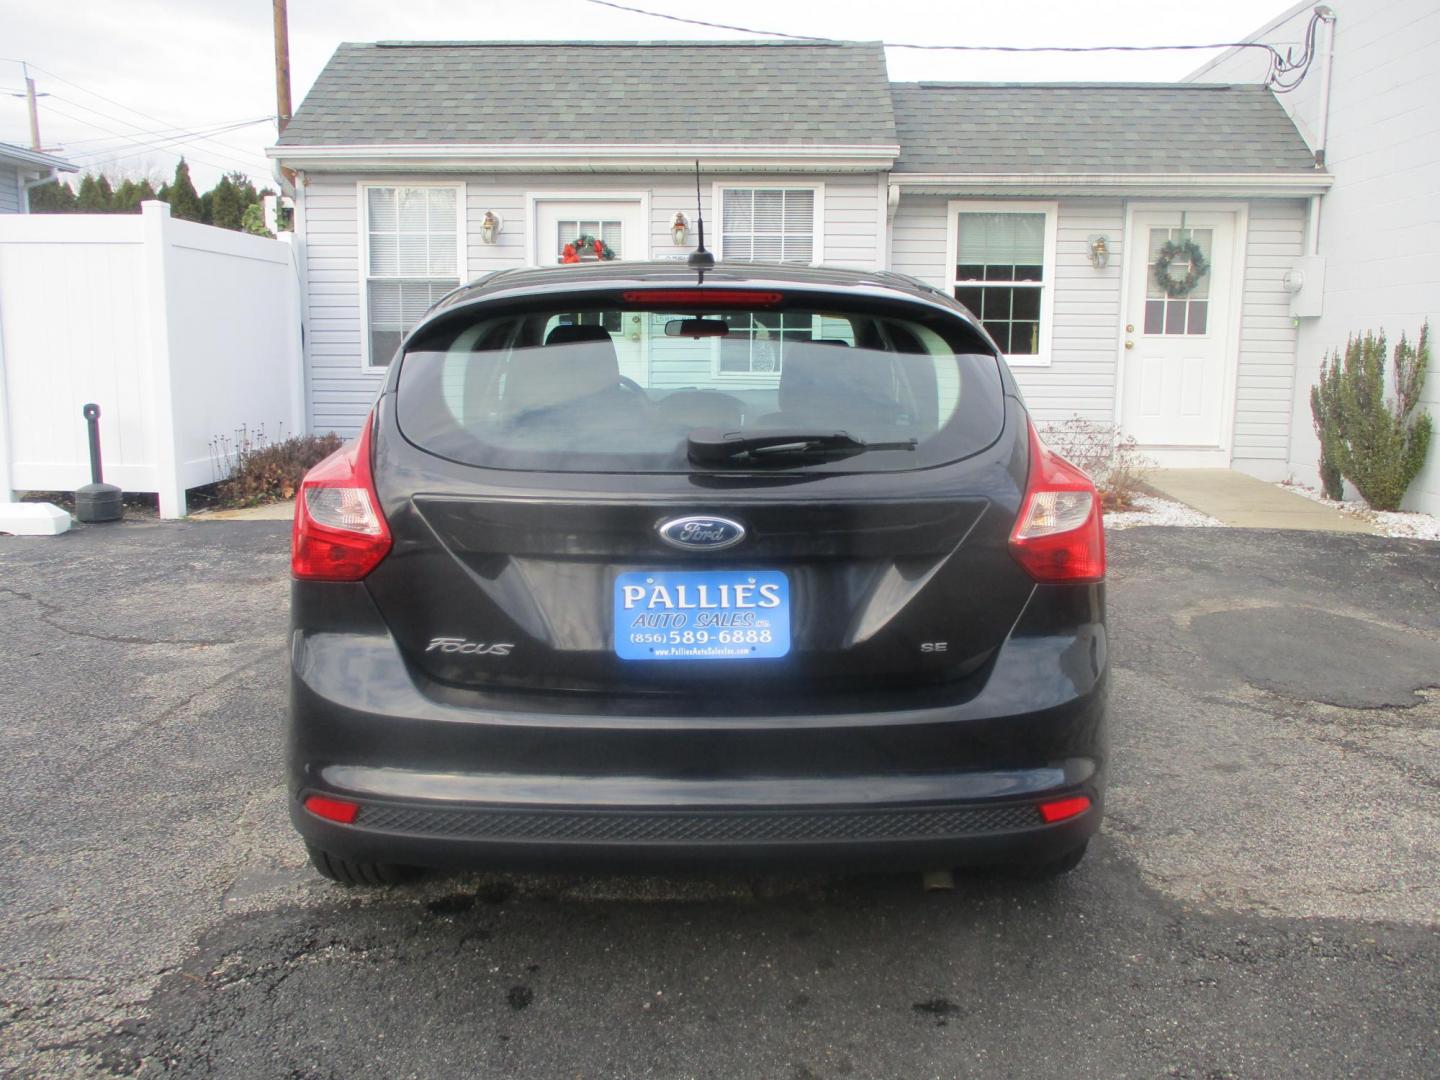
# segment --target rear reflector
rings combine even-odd
[[[731,308],[771,307],[783,302],[783,293],[769,291],[722,289],[658,289],[629,291],[622,294],[625,303],[661,305],[662,311],[666,305],[677,307],[697,307],[706,309]]]
[[[1043,445],[1032,423],[1029,427],[1030,457],[1026,493],[1010,539],[1011,554],[1036,581],[1047,583],[1099,582],[1106,575],[1102,509],[1095,485],[1084,472]]]
[[[319,817],[344,824],[350,824],[355,821],[360,808],[358,804],[351,802],[318,795],[310,795],[304,801],[304,808]]]
[[[1090,797],[1082,795],[1048,802],[1040,803],[1038,808],[1044,821],[1048,823],[1054,823],[1072,818],[1086,811],[1091,805]]]
[[[383,560],[391,548],[391,537],[375,491],[371,463],[371,439],[375,419],[373,413],[364,421],[359,438],[323,460],[306,474],[296,500],[292,550],[292,575],[298,579],[333,581],[360,581]]]

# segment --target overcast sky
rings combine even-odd
[[[0,90],[13,94],[22,88],[20,60],[28,61],[40,92],[41,132],[45,146],[82,165],[103,167],[112,174],[168,176],[183,151],[202,191],[228,169],[240,169],[263,182],[271,170],[261,150],[275,139],[273,120],[181,144],[169,140],[275,114],[271,0],[0,0]],[[761,29],[850,39],[1005,45],[1168,44],[1240,40],[1289,5],[1282,0],[1218,0],[1176,5],[1161,0],[1022,0],[971,2],[964,0],[830,0],[826,3],[779,0],[625,0],[635,6]],[[596,6],[581,0],[289,0],[294,99],[297,107],[338,42],[392,39],[740,39],[744,34],[682,25]],[[1214,54],[1189,52],[1084,55],[927,53],[892,49],[887,53],[891,77],[900,80],[1178,80]],[[30,145],[24,100],[0,96],[0,141]]]

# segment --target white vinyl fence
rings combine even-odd
[[[88,401],[99,404],[104,478],[128,492],[158,492],[162,517],[184,516],[186,490],[219,480],[214,440],[263,427],[267,436],[303,434],[305,422],[299,286],[290,243],[172,219],[166,203],[146,202],[140,215],[6,215],[0,218],[0,504],[18,490],[69,491],[90,482],[87,433],[81,410]]]

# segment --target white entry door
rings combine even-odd
[[[1126,292],[1122,378],[1121,427],[1143,446],[1159,449],[1224,451],[1227,411],[1233,408],[1231,338],[1237,281],[1232,280],[1237,217],[1232,212],[1157,211],[1134,212],[1129,242],[1132,254]]]
[[[601,251],[617,260],[649,260],[649,238],[643,203],[641,199],[548,199],[541,197],[535,202],[535,231],[533,256],[538,266],[562,264],[577,257],[582,264],[602,261],[602,254],[596,252],[593,241],[601,241]],[[648,349],[647,328],[640,316],[613,314],[604,318],[615,342],[621,374],[644,384],[647,380]],[[576,243],[587,237],[592,243]],[[572,249],[573,256],[566,253],[567,245]]]

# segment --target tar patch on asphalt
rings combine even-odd
[[[1198,616],[1190,624],[1208,657],[1220,668],[1232,670],[1253,687],[1296,699],[1355,709],[1415,706],[1423,702],[1419,690],[1440,684],[1440,643],[1415,633],[1316,608],[1293,606],[1268,606],[1225,610]]]

